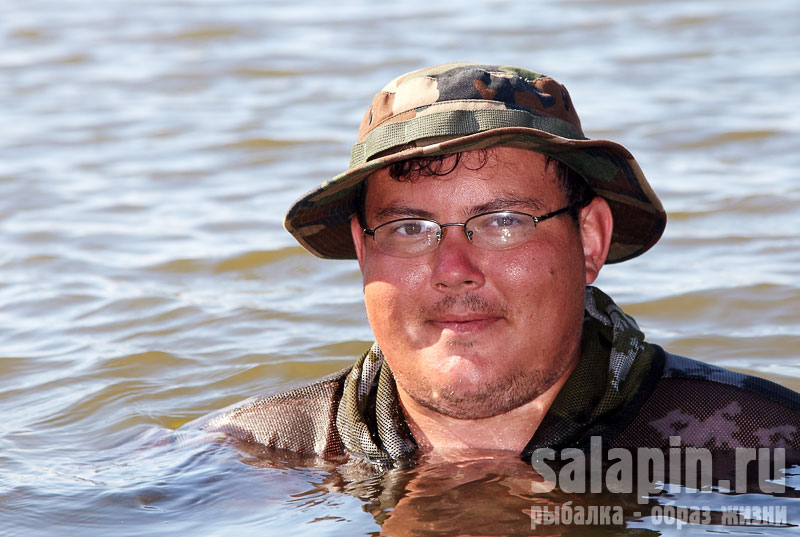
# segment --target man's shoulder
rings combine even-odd
[[[683,446],[705,447],[714,450],[725,450],[741,447],[777,447],[800,448],[800,394],[766,379],[732,371],[710,364],[665,352],[664,368],[660,377],[654,384],[635,418],[615,440],[616,445],[667,447],[670,436],[679,436]]]
[[[682,382],[700,387],[701,386],[731,395],[749,396],[770,400],[795,412],[800,412],[800,393],[794,391],[779,384],[763,378],[730,370],[704,362],[665,352],[665,360],[662,381],[671,384],[676,384]]]
[[[238,441],[263,445],[272,449],[287,450],[300,454],[327,456],[342,454],[343,447],[335,426],[336,414],[345,379],[351,368],[347,368],[316,381],[282,392],[251,398],[210,415],[197,424],[203,430],[222,433]]]

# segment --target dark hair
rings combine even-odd
[[[591,185],[576,171],[561,161],[549,156],[546,156],[545,168],[547,169],[552,165],[554,166],[557,180],[565,195],[569,209],[569,213],[576,222],[581,209],[588,205],[597,195]]]
[[[461,160],[463,153],[459,152],[452,154],[414,158],[393,163],[388,167],[391,178],[401,182],[415,182],[422,177],[445,176],[455,170]],[[566,196],[569,212],[576,223],[581,209],[587,205],[597,195],[594,190],[580,174],[562,162],[552,157],[546,155],[545,170],[554,165],[557,182]],[[357,199],[357,218],[362,228],[366,228],[366,179],[361,185],[360,191]],[[479,163],[470,170],[478,170],[486,165],[488,158],[487,149],[478,149]]]

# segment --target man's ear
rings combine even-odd
[[[351,229],[351,233],[359,265],[363,274],[365,254],[365,236],[362,228],[358,221],[357,215],[353,215],[350,221]]]
[[[580,211],[579,218],[579,225],[582,241],[585,264],[586,284],[588,285],[594,282],[606,260],[608,254],[613,228],[613,216],[606,200],[597,195],[589,204]]]

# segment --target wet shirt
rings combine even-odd
[[[670,448],[670,437],[679,437],[681,447],[703,447],[714,453],[728,453],[737,448],[786,448],[792,461],[800,452],[800,395],[778,384],[665,352],[661,347],[646,342],[635,321],[597,288],[587,286],[581,359],[520,456],[526,460],[538,448],[562,449],[571,447],[588,450],[592,437],[599,437],[606,448]],[[390,466],[413,458],[418,448],[405,420],[391,371],[376,343],[353,366],[308,385],[279,394],[251,399],[208,417],[199,424],[205,430],[223,433],[241,442],[257,444],[266,448],[329,458],[347,455]]]

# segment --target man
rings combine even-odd
[[[210,417],[202,427],[269,448],[330,457],[353,456],[388,465],[400,463],[422,453],[457,454],[461,449],[514,451],[526,459],[539,447],[589,449],[592,437],[599,437],[605,447],[670,447],[670,437],[679,437],[679,446],[724,451],[740,447],[800,448],[800,395],[772,383],[669,354],[645,340],[634,321],[592,284],[603,265],[637,257],[655,244],[665,228],[666,213],[629,151],[611,141],[586,139],[566,88],[551,78],[518,68],[467,64],[449,64],[406,74],[389,83],[374,99],[363,119],[349,170],[304,196],[288,212],[284,225],[312,254],[327,258],[357,258],[363,276],[366,310],[377,343],[349,369],[290,392],[253,400]]]

